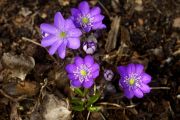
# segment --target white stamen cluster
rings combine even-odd
[[[125,77],[123,82],[129,87],[129,90],[135,89],[139,87],[140,87],[141,78],[143,78],[141,76],[135,73],[132,73],[126,76]],[[131,86],[130,82],[132,82],[129,80],[134,80],[134,82]]]
[[[93,75],[91,73],[91,69],[87,67],[87,66],[83,64],[83,65],[77,67],[75,71],[73,73],[75,77],[75,79],[77,79],[82,83],[85,81],[89,81],[89,78]],[[82,70],[86,72],[86,75],[82,75],[81,70],[82,72]]]

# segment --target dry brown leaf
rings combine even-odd
[[[111,50],[115,49],[117,41],[118,34],[119,30],[121,17],[117,16],[113,19],[113,20],[111,24],[111,29],[108,34],[108,38],[106,40],[105,48],[106,52],[110,52]]]
[[[44,97],[44,101],[43,103],[44,109],[43,116],[44,120],[71,120],[71,112],[68,108],[68,103],[67,103],[61,99],[59,99],[52,94],[48,94]]]
[[[14,96],[18,96],[27,95],[25,96],[30,97],[36,95],[38,92],[40,87],[37,83],[33,82],[25,81],[24,82],[18,83],[12,82],[14,83],[8,83],[4,85],[3,86],[3,90],[9,95]]]
[[[180,28],[180,17],[176,18],[175,18],[173,23],[173,27],[178,28]]]
[[[10,53],[4,53],[2,57],[2,65],[4,66],[5,70],[8,70],[11,74],[7,77],[14,78],[18,78],[22,80],[23,81],[28,73],[29,72],[34,68],[35,64],[35,62],[33,58],[29,56],[21,55],[14,55]]]

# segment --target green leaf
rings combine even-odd
[[[70,102],[71,102],[72,105],[76,105],[83,106],[84,105],[84,101],[80,100],[82,99],[76,98],[72,98]]]
[[[84,95],[80,88],[75,88],[74,91],[75,93],[83,97]]]
[[[93,112],[97,112],[101,110],[101,107],[99,106],[91,106],[87,108],[89,110],[87,111]]]
[[[92,96],[88,99],[87,106],[88,108],[90,106],[98,100],[100,96],[100,93],[97,93],[93,96]]]
[[[77,111],[83,111],[84,110],[84,106],[72,106],[72,110]]]

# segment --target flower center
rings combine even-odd
[[[89,23],[89,19],[87,17],[83,17],[82,20],[83,23],[85,24]]]
[[[85,70],[80,70],[80,74],[83,76],[86,76],[87,75],[87,71]]]
[[[89,69],[86,65],[80,65],[80,67],[79,65],[75,71],[73,71],[73,73],[75,77],[75,79],[78,79],[82,84],[83,82],[84,81],[88,81],[90,76],[91,78],[92,76],[91,71],[90,67]]]
[[[135,79],[133,78],[132,77],[129,81],[130,86],[131,85],[134,85],[135,83]]]
[[[65,38],[66,36],[66,32],[60,32],[60,36],[61,38]]]

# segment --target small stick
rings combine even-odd
[[[100,114],[103,119],[103,120],[107,120],[106,119],[101,111]]]
[[[104,10],[110,19],[111,19],[110,13],[109,12],[103,4],[99,1],[98,2],[99,4]]]
[[[85,120],[89,120],[89,119],[91,112],[89,110],[87,117],[87,119]]]
[[[156,90],[162,89],[163,90],[169,90],[171,88],[169,87],[151,87],[151,89]]]
[[[4,91],[0,89],[0,93],[7,98],[14,102],[17,102],[14,98],[5,93]]]
[[[42,47],[40,43],[36,42],[34,41],[36,40],[32,40],[28,38],[24,37],[22,37],[22,40],[27,41],[36,45]],[[49,55],[52,60],[53,60],[58,64],[57,60],[53,57],[54,56]],[[47,48],[46,51],[48,52]]]
[[[24,40],[32,43],[41,47],[42,47],[40,43],[36,42],[34,41],[36,40],[32,40],[28,38],[24,37],[22,37],[22,40]]]
[[[19,96],[18,98],[14,98],[9,95],[6,93],[1,89],[0,88],[0,93],[5,97],[9,99],[14,102],[17,102],[21,100],[26,99],[27,96],[25,95]]]
[[[109,106],[107,105],[116,107],[118,108],[121,109],[129,109],[135,107],[137,105],[132,104],[134,105],[131,105],[123,107],[122,106],[118,104],[105,102],[97,103],[100,105],[104,105]]]

